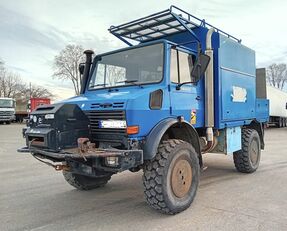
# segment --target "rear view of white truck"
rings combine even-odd
[[[270,110],[270,117],[269,122],[270,124],[274,124],[278,127],[286,127],[287,125],[287,92],[284,92],[276,88],[271,86],[267,86],[267,97],[269,100]]]
[[[266,86],[266,69],[264,68],[260,68],[256,70],[256,93],[258,98],[267,98],[269,101],[269,125],[274,125],[280,128],[282,127],[286,127],[287,125],[287,93],[272,86]]]

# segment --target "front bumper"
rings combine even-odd
[[[0,121],[5,121],[3,122],[9,121],[10,121],[10,122],[14,120],[14,116],[1,116],[0,119]]]
[[[89,151],[84,154],[80,154],[77,148],[71,149],[63,150],[59,152],[52,152],[47,150],[24,147],[17,150],[19,152],[30,152],[34,156],[41,159],[47,159],[54,162],[65,162],[69,165],[70,171],[75,172],[81,174],[81,165],[85,165],[91,168],[102,171],[111,172],[119,172],[133,168],[137,167],[143,164],[143,150],[130,150],[108,149],[94,149]],[[107,159],[112,157],[117,160],[115,165],[110,165],[107,163]]]

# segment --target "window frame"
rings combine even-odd
[[[181,84],[180,71],[179,56],[179,52],[192,56],[196,56],[195,55],[189,52],[182,50],[177,49],[175,48],[171,48],[170,55],[170,63],[171,63],[172,57],[172,50],[176,51],[176,60],[177,72],[177,76],[178,82],[173,82],[171,78],[171,75],[170,76],[170,82],[174,84]],[[190,80],[191,82],[192,80],[191,71],[189,72]],[[197,83],[187,83],[190,84],[194,85]],[[171,74],[171,70],[170,70],[170,74]],[[171,68],[171,66],[170,64],[170,68]]]
[[[98,61],[104,56],[121,52],[135,49],[140,48],[161,44],[163,48],[162,67],[163,68],[162,73],[161,79],[158,81],[152,82],[140,83],[141,86],[148,85],[150,85],[162,83],[165,78],[165,73],[166,61],[165,63],[166,57],[166,53],[167,47],[165,42],[161,41],[156,41],[158,42],[154,42],[147,44],[142,44],[135,46],[127,48],[121,49],[115,51],[102,54],[95,57],[93,63],[89,76],[87,83],[90,83],[91,80],[93,75],[94,71],[97,71],[98,65],[99,64]],[[102,90],[109,89],[114,89],[125,87],[135,87],[135,85],[131,84],[120,85],[118,86],[113,86],[98,88],[89,88],[89,84],[87,84],[85,92],[86,90],[87,92],[92,91]]]

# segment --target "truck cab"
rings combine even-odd
[[[111,26],[109,31],[118,38],[126,43],[128,47],[92,57],[93,51],[86,51],[86,63],[79,68],[83,80],[81,94],[57,104],[39,107],[31,113],[29,127],[26,132],[26,147],[18,150],[29,152],[36,158],[62,172],[66,181],[78,189],[87,190],[105,185],[110,179],[112,175],[126,170],[135,171],[143,170],[143,181],[146,199],[150,206],[163,213],[172,214],[180,212],[189,207],[195,196],[198,187],[200,170],[204,169],[202,154],[214,152],[233,155],[235,166],[238,171],[250,174],[258,169],[262,149],[264,149],[264,125],[268,120],[268,100],[256,97],[255,52],[241,44],[240,40],[172,5],[169,9],[119,26]]]
[[[12,123],[11,122],[15,120],[15,100],[11,98],[0,98],[0,123],[6,122],[4,123],[8,124]]]

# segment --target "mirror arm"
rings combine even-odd
[[[176,86],[176,90],[180,90],[181,86],[182,86],[186,84],[193,84],[196,82],[191,81],[189,82],[187,82],[181,83]]]

